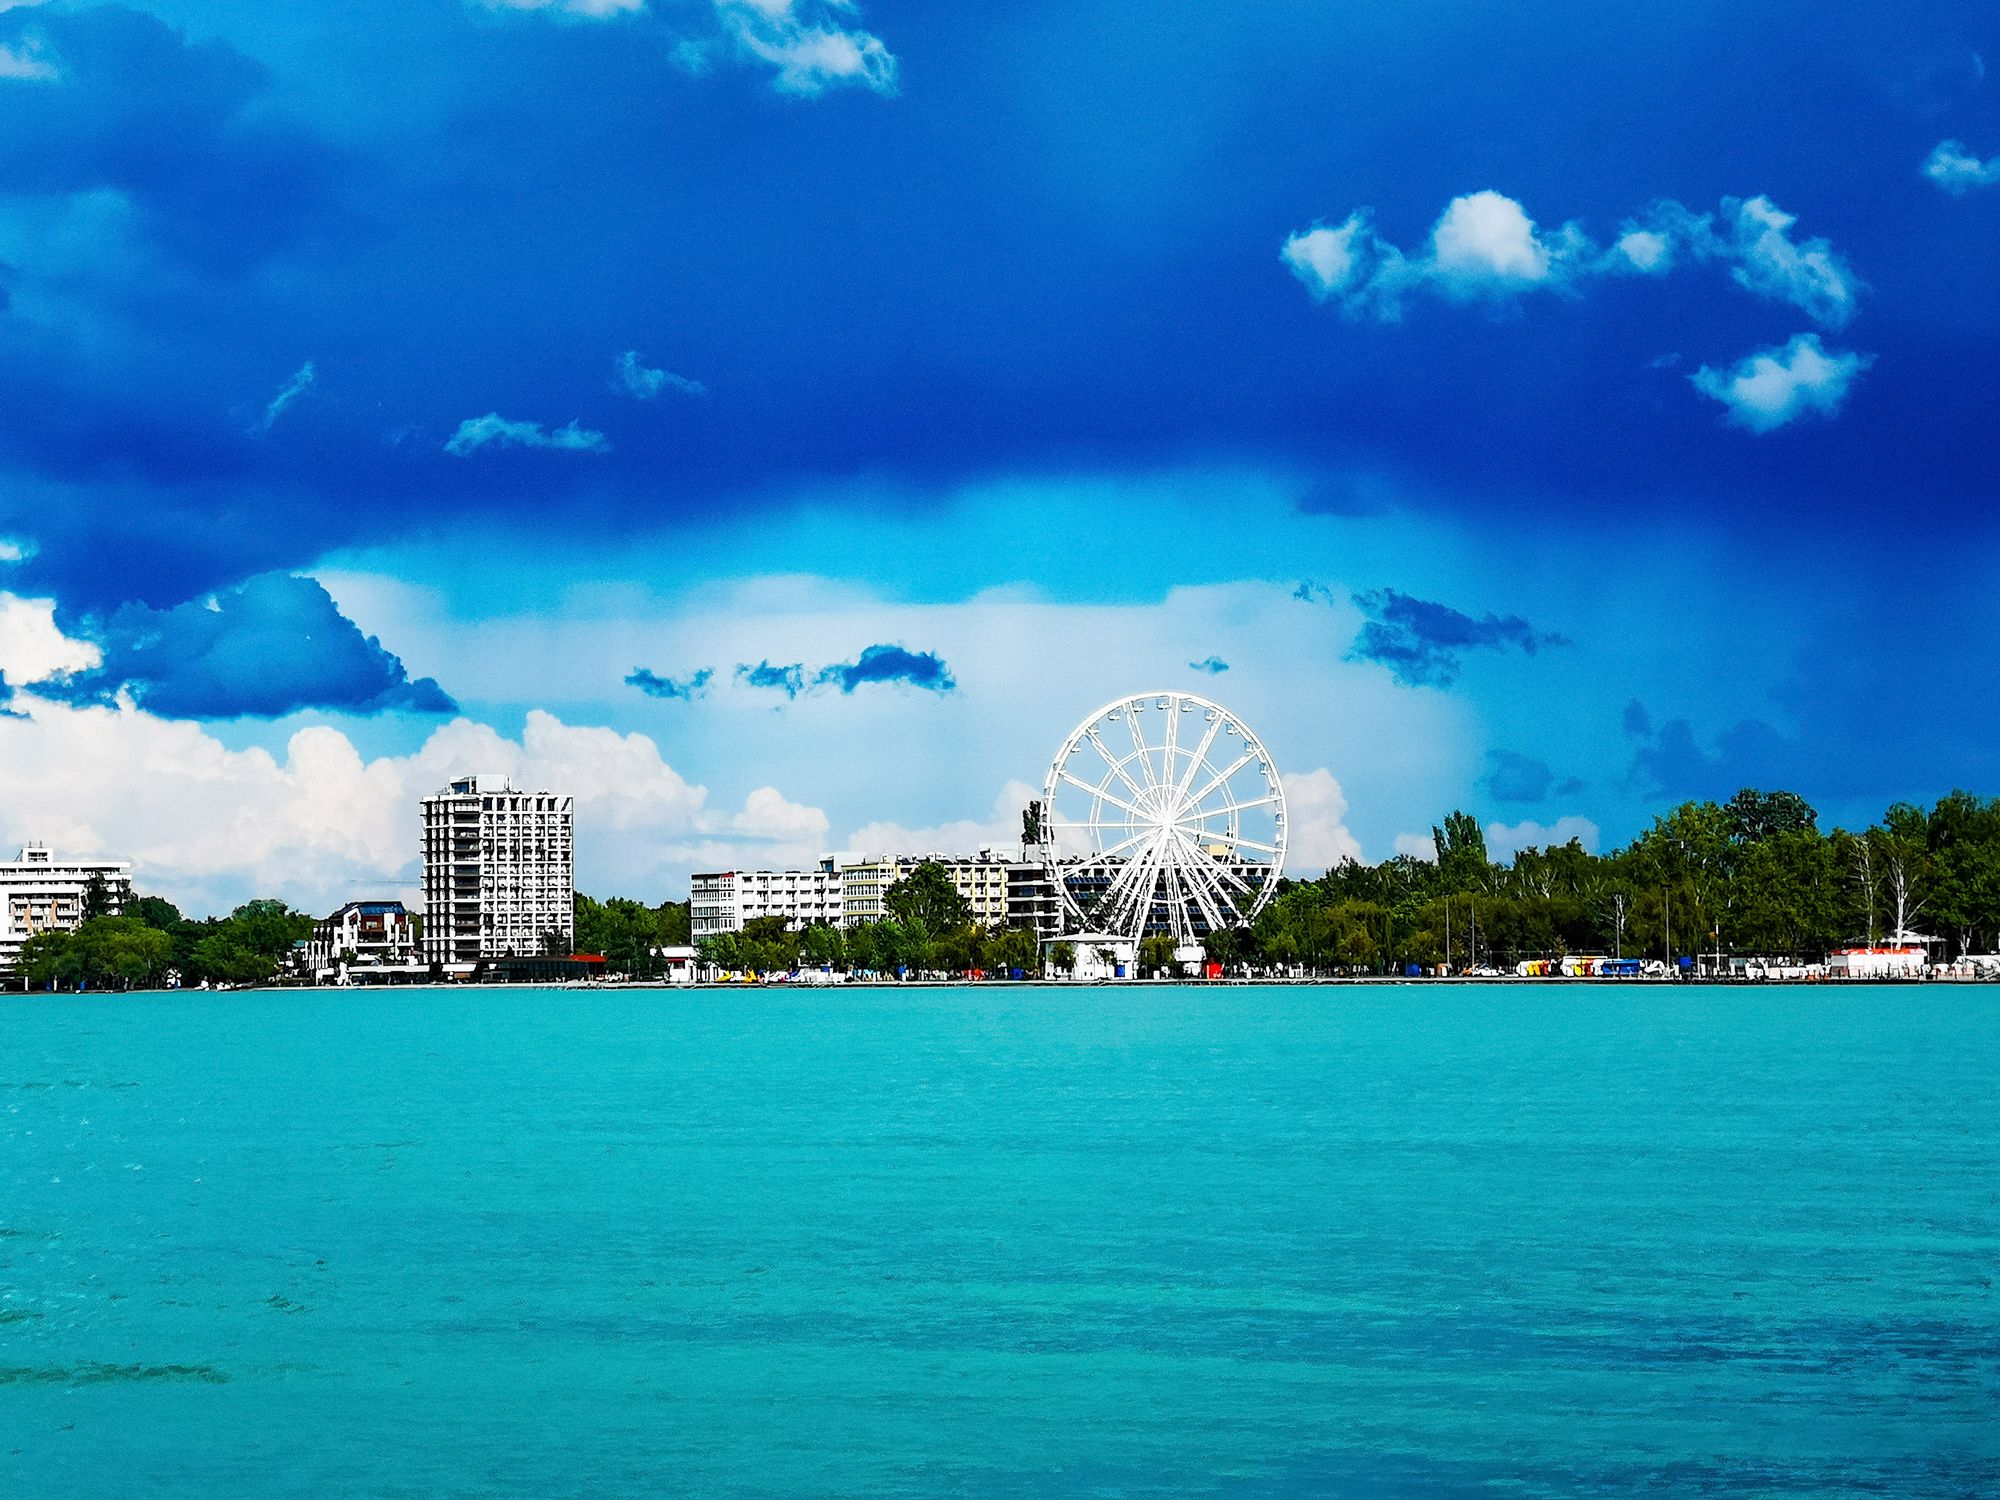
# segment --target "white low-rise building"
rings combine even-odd
[[[1839,949],[1829,955],[1826,965],[1826,976],[1837,979],[1915,979],[1923,977],[1930,966],[1926,939],[1914,934],[1902,934],[1880,943],[1872,943]]]
[[[924,863],[940,865],[970,908],[974,923],[993,928],[1009,925],[1011,893],[1018,900],[1022,888],[1012,876],[1020,863],[987,849],[974,857],[936,854],[867,857],[852,853],[825,854],[811,870],[734,870],[698,873],[692,877],[690,896],[691,933],[696,940],[741,931],[748,922],[764,917],[781,917],[793,929],[818,924],[849,928],[888,918],[890,889]]]
[[[31,843],[24,848],[17,860],[0,862],[0,972],[13,972],[17,966],[22,945],[34,934],[49,931],[73,931],[82,924],[94,885],[101,889],[105,915],[117,915],[130,898],[129,864],[119,861],[58,859],[45,845]]]
[[[364,901],[348,903],[316,925],[306,945],[305,965],[310,975],[316,978],[346,976],[356,969],[415,966],[419,961],[413,920],[401,901]]]

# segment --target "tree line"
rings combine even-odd
[[[316,919],[273,899],[251,900],[221,918],[189,919],[168,899],[140,895],[119,905],[101,879],[94,879],[86,890],[80,926],[73,931],[50,930],[29,936],[21,951],[16,975],[37,988],[153,989],[175,975],[182,984],[254,984],[275,978],[294,945],[309,935]]]
[[[1402,856],[1371,866],[1349,860],[1314,881],[1285,882],[1251,927],[1211,943],[1211,957],[1233,963],[1354,972],[1398,971],[1407,964],[1510,967],[1521,960],[1588,952],[1671,960],[1703,953],[1740,954],[1818,961],[1835,947],[1915,933],[1937,937],[1952,956],[2000,947],[2000,801],[1955,791],[1928,807],[1898,802],[1875,826],[1821,831],[1816,811],[1798,794],[1745,789],[1724,803],[1691,800],[1664,813],[1625,848],[1594,855],[1577,843],[1521,850],[1507,863],[1492,860],[1477,818],[1456,811],[1433,831],[1433,858]]]

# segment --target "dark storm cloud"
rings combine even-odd
[[[802,663],[775,665],[764,659],[755,665],[739,664],[735,670],[735,677],[749,687],[783,692],[787,698],[795,698],[805,687],[805,671]]]
[[[1356,594],[1354,602],[1368,618],[1348,656],[1388,667],[1398,680],[1411,685],[1446,686],[1456,680],[1466,651],[1516,649],[1531,656],[1542,648],[1569,644],[1561,635],[1540,631],[1520,617],[1489,614],[1478,619],[1444,604],[1419,599],[1390,588]]]
[[[705,695],[715,672],[710,668],[702,668],[680,679],[660,675],[649,669],[641,667],[635,669],[624,679],[626,684],[653,698],[665,700],[691,701]]]
[[[879,506],[914,510],[966,476],[1150,470],[1215,457],[1320,477],[1300,499],[1310,511],[1410,510],[1542,529],[1644,512],[1668,529],[1833,527],[1892,511],[1914,545],[1991,539],[2000,309],[1979,197],[1949,198],[1911,168],[1943,136],[1998,140],[1990,91],[1959,83],[1914,110],[1898,88],[1857,83],[1826,108],[1766,109],[1746,150],[1743,101],[1825,98],[1829,79],[1930,78],[1987,26],[1976,4],[1820,8],[1802,49],[1796,5],[1560,12],[1546,6],[1306,12],[1268,0],[1228,8],[1171,0],[1136,27],[1108,0],[1024,13],[940,6],[860,17],[904,63],[898,96],[870,82],[777,102],[773,64],[694,77],[670,64],[656,27],[366,0],[271,6],[178,0],[175,29],[139,9],[23,7],[0,14],[0,42],[37,51],[56,76],[0,78],[0,198],[13,307],[0,320],[0,528],[40,547],[22,578],[76,610],[171,604],[347,546],[460,524],[587,545],[716,517],[749,521],[818,487],[880,476]],[[1863,269],[1875,292],[1857,320],[1877,361],[1836,422],[1751,436],[1720,424],[1679,372],[1645,368],[1662,348],[1714,366],[1800,332],[1787,307],[1733,294],[1718,276],[1601,282],[1587,299],[1542,298],[1502,318],[1418,305],[1401,326],[1341,326],[1303,299],[1274,256],[1283,234],[1344,203],[1368,203],[1387,242],[1420,245],[1444,202],[1489,188],[1609,236],[1637,204],[1770,196]],[[470,463],[442,451],[469,414],[496,412],[605,434],[605,454],[490,446]],[[308,354],[320,378],[258,438],[247,431]],[[699,371],[707,398],[637,401],[654,371]],[[630,349],[636,386],[607,389],[606,355]],[[926,571],[960,566],[959,536],[944,533]],[[1450,670],[1419,638],[1407,671]],[[857,525],[851,505],[823,500],[824,525]],[[1142,141],[1126,125],[1176,103]]]
[[[35,686],[36,695],[76,703],[110,703],[123,690],[142,708],[165,717],[205,719],[279,716],[310,707],[370,715],[389,710],[449,714],[456,706],[432,678],[410,679],[401,661],[339,613],[332,599],[315,579],[265,574],[212,597],[161,610],[128,603],[85,632],[103,653],[100,666]]]
[[[822,669],[815,678],[816,683],[834,686],[848,695],[864,684],[902,683],[928,691],[946,693],[953,691],[957,685],[945,663],[935,653],[911,651],[899,645],[877,644],[865,648],[855,662],[833,664]]]
[[[1487,752],[1488,769],[1481,785],[1498,801],[1522,805],[1540,804],[1554,797],[1572,797],[1583,791],[1583,783],[1575,777],[1561,777],[1545,761],[1520,753],[1502,749]]]

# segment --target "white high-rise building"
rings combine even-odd
[[[521,792],[500,776],[464,777],[422,801],[424,920],[422,950],[424,961],[450,966],[473,965],[483,959],[541,956],[552,933],[565,956],[574,942],[573,798],[544,791]]]
[[[85,905],[93,880],[103,883],[107,914],[117,914],[130,897],[129,864],[114,861],[58,859],[42,844],[28,844],[15,861],[0,861],[0,973],[15,969],[21,948],[29,936],[49,930],[73,931],[82,923]]]

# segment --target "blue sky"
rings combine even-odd
[[[1845,822],[1961,784],[1996,791],[1995,393],[2000,393],[2000,24],[1989,6],[1668,6],[967,5],[805,0],[435,0],[0,6],[0,659],[14,716],[0,721],[3,830],[134,857],[144,878],[204,908],[271,886],[310,903],[411,877],[408,801],[471,755],[579,783],[585,888],[672,895],[693,864],[774,860],[857,842],[1002,837],[1011,799],[1079,716],[1121,690],[1192,686],[1238,708],[1302,785],[1301,863],[1387,854],[1464,805],[1516,842],[1555,830],[1617,843],[1666,800],[1788,785]]]

